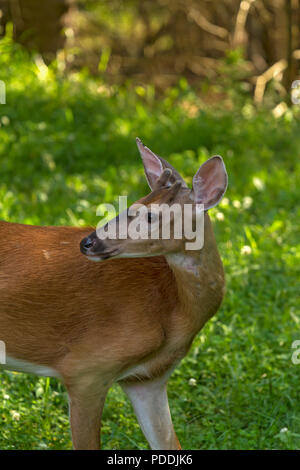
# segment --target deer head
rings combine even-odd
[[[220,156],[214,156],[201,165],[193,179],[193,189],[189,188],[178,172],[165,160],[157,155],[144,145],[138,138],[137,145],[144,165],[145,175],[151,190],[150,194],[142,198],[117,216],[82,240],[80,246],[82,253],[92,260],[99,261],[111,258],[138,257],[154,256],[181,253],[186,250],[186,244],[190,240],[190,236],[187,237],[184,225],[189,223],[189,227],[193,227],[192,233],[197,234],[197,221],[202,214],[219,203],[227,189],[227,175],[224,163]]]

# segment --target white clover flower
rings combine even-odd
[[[17,420],[15,421],[19,421],[20,419],[20,415],[21,417],[20,413],[14,410],[11,410],[10,413],[12,417],[12,419]]]
[[[243,198],[243,207],[246,209],[250,208],[253,202],[253,199],[251,197],[247,196]]]
[[[265,186],[264,182],[259,178],[258,177],[254,177],[253,179],[253,183],[257,190],[263,190]]]
[[[220,221],[224,221],[224,214],[221,212],[217,212],[216,215],[216,219]]]
[[[250,246],[246,245],[244,245],[241,249],[241,254],[244,255],[248,255],[252,253],[252,250]]]
[[[3,117],[2,115],[1,121],[4,126],[8,126],[10,124],[10,120],[9,117],[4,115]]]
[[[223,197],[223,198],[220,203],[220,206],[224,206],[224,207],[229,205],[229,199],[227,197]]]
[[[286,427],[285,427],[281,429],[280,432],[280,433],[284,433],[288,432],[288,428]]]
[[[188,384],[191,386],[196,386],[197,384],[197,383],[196,379],[192,378],[190,378]]]
[[[241,207],[241,202],[238,200],[234,200],[232,204],[233,204],[233,208],[234,206],[237,210],[238,209]]]

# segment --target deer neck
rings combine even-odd
[[[198,319],[198,321],[205,323],[218,309],[223,297],[225,281],[223,267],[218,251],[210,220],[207,213],[205,216],[204,241],[204,245],[202,249],[198,251],[184,251],[178,254],[171,254],[166,256],[169,265],[173,272],[175,277],[180,305],[183,310]]]

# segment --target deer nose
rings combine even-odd
[[[83,240],[83,244],[84,248],[88,249],[88,248],[92,247],[94,243],[93,244],[93,240],[89,237],[87,237]]]
[[[82,253],[86,254],[89,249],[93,247],[96,242],[96,238],[93,238],[89,236],[82,240],[80,244],[80,248]]]

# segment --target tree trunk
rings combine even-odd
[[[0,9],[2,12],[1,22],[2,30],[2,35],[5,31],[5,27],[8,21],[12,21],[13,25],[13,29],[14,39],[23,44],[26,48],[39,51],[47,63],[54,58],[57,51],[64,46],[65,39],[62,32],[63,24],[63,17],[67,12],[70,6],[70,0],[43,0],[43,3],[39,0],[0,0]]]

